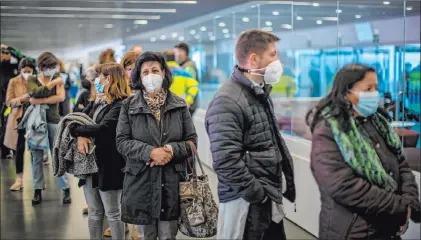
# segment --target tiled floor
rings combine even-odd
[[[61,203],[62,195],[55,178],[52,174],[51,165],[44,168],[46,178],[47,190],[43,192],[43,203],[35,207],[31,206],[32,193],[31,168],[28,154],[25,162],[24,189],[20,192],[10,192],[9,188],[14,181],[15,173],[14,161],[10,160],[1,160],[0,164],[1,172],[0,193],[1,215],[1,232],[0,239],[89,239],[89,235],[87,225],[87,216],[82,215],[82,209],[85,205],[84,197],[81,189],[77,188],[77,179],[72,177],[71,180],[73,203],[66,206]],[[315,239],[315,238],[291,222],[286,221],[285,226],[288,239]],[[217,180],[215,174],[208,170],[212,189],[216,197],[216,184]],[[189,239],[180,234],[178,239]]]

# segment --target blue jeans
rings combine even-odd
[[[104,215],[106,215],[108,220],[112,235],[112,239],[118,239],[125,240],[125,226],[121,219],[121,200],[122,190],[101,191],[97,188],[92,188],[92,176],[89,176],[86,180],[85,186],[83,184],[83,189],[84,193],[88,206],[88,226],[90,235],[90,239],[103,239],[103,229]]]
[[[42,150],[31,150],[31,156],[32,170],[34,189],[44,189],[45,185],[43,167],[44,151]],[[48,128],[48,132],[49,146],[51,153],[54,145],[54,139],[56,132],[57,124],[53,124],[49,123],[47,124]],[[62,177],[58,177],[58,183],[61,189],[66,189],[70,188],[69,184],[68,183],[68,176],[66,172]]]

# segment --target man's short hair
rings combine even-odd
[[[274,43],[280,41],[280,38],[273,34],[269,32],[261,30],[255,29],[251,29],[241,33],[237,40],[235,50],[235,56],[239,64],[246,64],[247,60],[251,53],[262,54],[267,48],[269,44]]]
[[[186,43],[182,42],[177,44],[173,47],[176,48],[181,49],[185,51],[187,56],[189,55],[189,47]]]

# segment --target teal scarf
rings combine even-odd
[[[322,112],[322,116],[329,122],[333,132],[334,138],[346,163],[356,172],[356,174],[366,179],[371,183],[376,185],[388,191],[393,192],[397,190],[397,184],[393,178],[386,173],[378,156],[374,148],[371,144],[371,140],[366,132],[363,134],[359,131],[366,131],[362,128],[358,128],[355,119],[350,117],[350,129],[346,133],[340,130],[338,121],[334,118],[327,115],[330,109],[326,108]],[[396,154],[400,155],[402,151],[400,139],[390,126],[386,118],[379,113],[375,113],[371,118],[372,123],[388,145]]]

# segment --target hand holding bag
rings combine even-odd
[[[209,184],[208,177],[204,172],[202,164],[199,158],[194,144],[190,143],[193,161],[191,162],[187,159],[187,165],[191,173],[185,182],[180,182],[180,205],[181,212],[179,220],[179,228],[180,232],[189,237],[198,238],[207,238],[215,236],[217,231],[218,212],[218,208],[213,198]],[[199,177],[196,172],[196,162],[198,163],[202,173]]]

